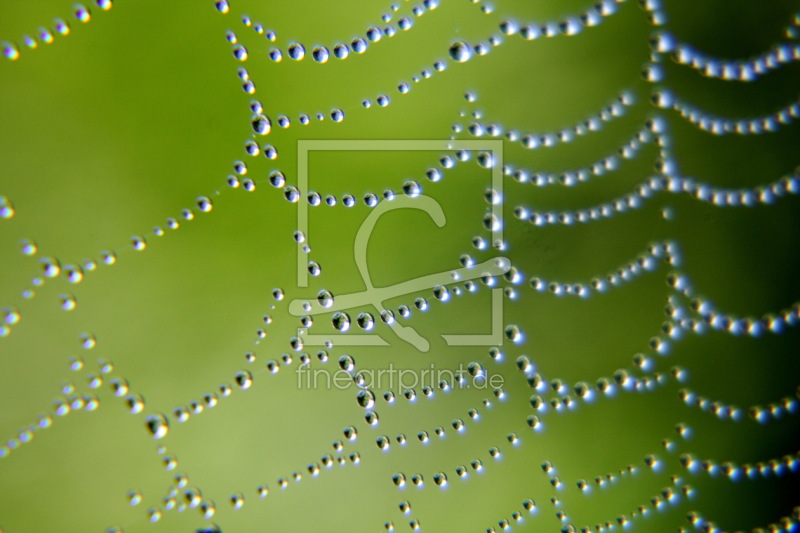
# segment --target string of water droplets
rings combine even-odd
[[[22,36],[21,41],[24,45],[23,49],[32,50],[39,48],[40,44],[47,45],[54,43],[57,37],[62,37],[67,36],[71,33],[72,29],[69,19],[54,18],[52,29],[44,26],[39,27],[33,36],[29,35]],[[0,42],[3,56],[12,61],[18,60],[22,54],[21,49],[18,43],[9,41]],[[72,14],[75,21],[84,24],[92,21],[92,12],[90,8],[83,4],[74,4]],[[103,11],[109,11],[113,6],[113,0],[95,0],[96,7]]]
[[[776,45],[766,52],[756,57],[743,60],[728,60],[705,54],[689,44],[680,42],[670,32],[663,32],[656,35],[653,39],[653,46],[656,51],[663,54],[671,54],[671,58],[678,64],[688,66],[707,77],[731,81],[752,82],[764,75],[779,68],[784,65],[800,60],[800,44],[782,44]]]

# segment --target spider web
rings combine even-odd
[[[206,2],[193,6],[101,1],[86,6],[54,1],[0,6],[0,34],[5,61],[0,86],[4,136],[0,185],[0,374],[1,378],[0,531],[252,531],[266,529],[474,531],[795,531],[798,527],[798,379],[797,170],[800,5],[788,1],[766,8],[743,2],[512,2],[422,1],[323,3]],[[424,198],[436,202],[447,220],[441,227],[422,209],[393,209],[382,214],[363,251],[373,286],[390,287],[438,272],[462,271],[468,278],[387,296],[378,310],[367,300],[339,312],[319,306],[304,316],[289,309],[329,290],[334,301],[365,290],[355,235],[371,212]],[[500,337],[493,345],[450,346],[442,335],[489,334],[495,317],[494,290],[502,294]],[[310,150],[304,188],[297,154],[302,142],[350,140],[347,148]],[[431,342],[429,351],[419,351],[389,326],[394,321]],[[510,258],[511,270],[494,276],[475,269],[499,256]],[[368,149],[368,142],[389,140],[407,148]],[[447,151],[420,148],[431,140],[456,143]],[[308,225],[301,231],[300,205],[307,206]],[[386,346],[363,345],[375,333]]]

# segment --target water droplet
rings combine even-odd
[[[363,54],[366,50],[368,46],[367,42],[361,37],[354,38],[351,43],[351,46],[354,52],[358,54]]]
[[[238,510],[242,508],[245,502],[244,494],[237,493],[230,496],[229,500],[234,510]]]
[[[360,406],[367,409],[371,409],[375,403],[375,396],[373,392],[369,389],[365,389],[359,391],[357,395],[357,401]]]
[[[0,46],[2,49],[4,57],[12,61],[19,59],[20,54],[19,50],[16,44],[9,42],[5,41],[1,43],[0,42]],[[1,217],[4,218],[11,218],[9,217]]]
[[[332,307],[334,303],[334,296],[330,291],[326,290],[321,290],[317,296],[317,300],[320,305],[326,309]]]
[[[275,300],[277,301],[281,301],[285,298],[285,294],[283,290],[280,288],[274,288],[272,291],[272,295]]]
[[[61,270],[61,266],[59,260],[55,258],[51,257],[43,257],[39,262],[44,273],[45,277],[52,278],[56,277],[60,274]]]
[[[266,116],[262,114],[256,114],[251,120],[251,125],[254,132],[259,135],[266,135],[270,133],[272,125],[271,120]]]
[[[312,58],[318,63],[323,64],[327,62],[330,56],[328,48],[324,46],[316,46],[312,52]]]
[[[443,302],[447,302],[450,298],[450,293],[447,287],[442,285],[437,285],[433,290],[434,297],[438,300]]]
[[[489,169],[494,167],[494,158],[491,152],[480,152],[477,157],[477,161],[479,165],[483,168]]]
[[[373,411],[367,411],[365,414],[365,420],[368,425],[374,427],[378,426],[379,420],[379,416],[377,412]],[[400,442],[399,438],[397,442]],[[404,443],[404,441],[400,444]]]
[[[216,511],[216,506],[214,500],[203,500],[199,506],[201,514],[204,519],[210,519],[215,515]]]
[[[248,56],[248,52],[245,46],[240,44],[236,44],[232,49],[233,56],[238,60],[243,62],[247,60]]]
[[[520,329],[517,325],[512,324],[505,327],[504,331],[506,338],[517,344],[521,343],[524,339],[524,335],[522,333]]]
[[[351,426],[348,426],[344,428],[343,433],[344,437],[351,442],[356,440],[357,438],[357,431],[355,427]]]
[[[237,372],[234,376],[234,380],[237,385],[241,390],[245,390],[251,387],[253,380],[252,374],[246,370],[242,370]]]
[[[154,414],[148,416],[145,421],[145,427],[152,437],[156,439],[160,439],[167,435],[169,428],[168,420],[161,414]]]
[[[374,43],[380,41],[382,37],[382,33],[380,29],[374,26],[372,26],[367,29],[366,34],[367,40]]]
[[[350,48],[345,44],[341,43],[337,43],[333,49],[333,53],[336,58],[341,60],[345,59],[349,56]]]
[[[141,395],[137,394],[130,394],[125,397],[124,401],[126,406],[131,414],[137,414],[143,411],[145,406],[145,402]]]
[[[340,368],[346,372],[351,373],[355,370],[355,361],[353,357],[349,355],[345,354],[339,358],[339,364]]]
[[[142,251],[146,249],[147,243],[145,238],[140,236],[132,236],[131,239],[131,244],[134,250],[138,251]]]
[[[149,508],[147,512],[147,514],[149,522],[154,523],[158,522],[161,518],[162,516],[162,512],[160,509],[156,508]]]
[[[190,417],[190,411],[186,407],[180,406],[173,409],[173,417],[179,422],[183,422],[187,421]]]
[[[274,146],[270,145],[265,145],[263,148],[263,152],[265,157],[269,160],[273,160],[277,159],[278,155],[278,151],[277,150]]]
[[[197,197],[197,205],[201,212],[210,212],[213,208],[213,203],[209,198],[205,196]]]
[[[348,331],[350,327],[351,321],[350,316],[345,312],[335,312],[332,318],[332,323],[333,327],[339,331],[344,332]]]
[[[371,331],[374,327],[374,319],[373,315],[367,312],[361,312],[357,318],[357,322],[360,327],[366,331]]]
[[[300,198],[300,194],[299,190],[295,187],[290,185],[291,186],[285,186],[283,190],[285,199],[291,203],[297,203]]]
[[[470,45],[462,41],[458,41],[451,46],[449,50],[449,54],[455,61],[460,62],[466,62],[472,57],[473,51]]]
[[[142,495],[141,491],[137,490],[132,490],[127,493],[127,497],[128,501],[131,506],[135,506],[142,502]]]
[[[302,60],[305,56],[305,47],[299,43],[293,42],[288,46],[287,51],[287,55],[293,60],[298,61]]]
[[[415,198],[419,197],[422,192],[422,189],[419,183],[413,180],[407,180],[403,185],[402,189],[404,194],[411,198]]]

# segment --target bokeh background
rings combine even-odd
[[[651,144],[617,170],[581,186],[538,188],[504,178],[506,254],[526,279],[504,303],[504,321],[524,331],[524,343],[502,345],[503,361],[493,361],[486,347],[447,347],[440,333],[486,333],[490,317],[488,289],[437,303],[428,290],[386,302],[393,309],[425,296],[431,303],[426,313],[413,308],[409,323],[432,342],[431,352],[419,353],[378,323],[389,347],[332,347],[324,364],[313,346],[296,353],[289,344],[300,322],[286,311],[288,302],[328,289],[339,295],[364,289],[351,252],[355,233],[368,211],[361,198],[416,180],[441,204],[449,223],[438,229],[423,212],[392,212],[379,222],[367,253],[375,286],[457,267],[462,253],[483,261],[495,253],[473,248],[472,237],[487,234],[482,224],[489,171],[470,162],[459,165],[434,184],[423,177],[439,153],[318,152],[309,161],[311,187],[323,194],[354,194],[358,205],[311,208],[308,243],[323,272],[302,289],[296,284],[296,209],[266,177],[278,168],[295,184],[297,139],[447,139],[479,111],[486,121],[523,132],[552,132],[585,120],[628,89],[638,102],[598,132],[557,147],[533,151],[505,142],[505,163],[547,172],[579,168],[615,152],[655,113],[667,117],[680,172],[722,187],[753,187],[795,172],[800,131],[795,123],[761,136],[712,136],[649,104],[654,85],[642,79],[655,27],[637,1],[621,2],[618,13],[579,35],[529,41],[502,35],[503,45],[460,65],[447,56],[452,42],[487,40],[504,20],[541,23],[581,13],[592,6],[586,1],[446,1],[420,18],[410,14],[414,3],[400,1],[390,24],[407,15],[415,26],[342,61],[269,61],[267,50],[297,41],[308,45],[347,42],[391,11],[391,2],[231,1],[230,14],[221,15],[211,2],[116,1],[108,12],[91,3],[91,22],[78,22],[72,2],[7,0],[0,4],[0,39],[18,44],[20,59],[0,62],[0,193],[13,203],[15,216],[0,220],[0,304],[6,324],[0,343],[0,430],[6,446],[0,459],[0,528],[4,531],[192,531],[217,524],[224,532],[274,530],[376,531],[389,521],[401,532],[416,518],[424,531],[483,531],[506,518],[519,531],[559,531],[567,524],[595,527],[646,508],[647,515],[632,520],[632,530],[654,532],[693,528],[686,515],[694,510],[726,530],[750,530],[792,515],[800,493],[796,474],[735,483],[722,476],[692,475],[678,464],[681,452],[720,462],[754,463],[798,452],[796,413],[763,425],[753,420],[724,421],[678,400],[680,387],[744,409],[798,397],[797,330],[758,339],[714,332],[677,341],[668,356],[653,355],[658,373],[682,366],[689,380],[541,417],[545,430],[535,434],[528,426],[530,389],[513,362],[525,353],[547,380],[594,383],[622,368],[641,376],[631,361],[637,352],[652,355],[650,339],[661,334],[669,295],[666,265],[606,294],[585,300],[537,293],[526,282],[532,276],[572,283],[606,275],[665,238],[677,242],[696,291],[727,313],[755,317],[789,308],[798,300],[798,198],[787,197],[768,207],[718,208],[679,195],[658,195],[638,210],[587,225],[538,227],[513,218],[517,204],[544,210],[579,209],[617,198],[654,174],[657,149]],[[300,353],[309,353],[313,368],[336,370],[340,355],[351,354],[360,368],[456,369],[476,360],[505,380],[505,402],[480,387],[418,400],[387,405],[377,387],[379,426],[368,427],[354,387],[343,390],[302,387],[295,372]],[[726,58],[749,58],[787,40],[800,2],[665,1],[666,29],[704,52]],[[772,112],[797,99],[800,65],[792,62],[751,83],[714,80],[667,60],[663,85],[712,114],[745,118]],[[277,148],[277,160],[245,155],[254,97],[273,120],[273,132],[257,141]],[[208,520],[196,509],[166,511],[177,473],[217,508]],[[175,422],[171,410],[219,391],[220,384],[233,384],[234,393],[184,423]],[[28,50],[22,37],[55,26],[54,16],[69,22],[71,33]],[[135,415],[111,390],[112,379],[124,379],[146,405]],[[100,408],[56,416],[56,408],[71,397],[96,396]],[[655,509],[650,498],[686,483],[696,495]],[[245,161],[255,192],[226,185],[236,160]],[[158,441],[145,431],[145,416],[166,413],[172,428]],[[298,124],[298,114],[328,113],[342,108],[346,120]],[[422,473],[425,489],[394,487],[391,475]],[[345,460],[313,478],[305,467],[328,454]],[[225,31],[233,31],[250,52],[246,63],[234,59]],[[79,284],[68,281],[66,266],[98,263]],[[243,14],[277,33],[275,44],[242,23]],[[417,84],[410,79],[441,59],[449,68]],[[485,471],[458,480],[455,467],[483,460]],[[264,363],[291,353],[295,361],[271,376]],[[244,368],[253,373],[253,387],[239,391],[233,375]],[[245,67],[257,87],[254,96],[243,91],[237,68]],[[314,333],[333,333],[329,315],[315,318]],[[391,105],[365,109],[360,102],[389,94]],[[553,463],[563,485],[556,489],[540,464]],[[45,277],[49,257],[61,262],[61,276]],[[52,416],[52,427],[25,433],[41,416]],[[195,204],[199,195],[211,198],[214,210],[203,214]],[[455,434],[450,424],[456,417],[468,421],[464,435]],[[451,479],[445,491],[431,481],[440,470]],[[374,444],[380,434],[393,438],[388,454]],[[676,435],[679,422],[695,430],[690,441]],[[663,467],[654,473],[643,461],[657,454]],[[132,236],[146,237],[147,249],[134,251]],[[228,498],[240,492],[246,504],[235,510]],[[115,252],[117,264],[103,265],[101,252]],[[611,473],[617,478],[598,488],[594,478]],[[35,242],[36,254],[21,254],[25,239]],[[75,309],[62,310],[62,294],[75,299]],[[527,497],[536,500],[537,513],[522,511]],[[293,118],[291,128],[277,127],[279,114]],[[349,424],[359,432],[351,443],[342,434]],[[148,509],[163,510],[161,521],[150,523]],[[427,447],[416,438],[423,429],[432,435]],[[142,495],[141,504],[130,506],[129,491]],[[577,490],[578,479],[590,481],[591,492]],[[186,503],[184,488],[176,492],[176,507]],[[663,438],[676,441],[674,453],[662,447]],[[411,501],[411,515],[397,509],[403,500]],[[504,453],[499,461],[487,453],[495,445]],[[258,485],[269,485],[270,495],[259,499]],[[396,86],[405,81],[413,90],[402,96]],[[478,422],[468,420],[471,407],[482,413]],[[177,218],[181,228],[169,230],[167,217]],[[512,522],[512,512],[525,512],[524,522]],[[506,438],[511,432],[522,440],[515,448]],[[182,209],[193,209],[194,220],[182,219]]]

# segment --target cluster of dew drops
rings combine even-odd
[[[69,19],[55,18],[52,27],[40,26],[33,35],[27,34],[21,37],[24,49],[35,50],[41,45],[48,45],[54,43],[57,37],[64,37],[70,35],[72,28]],[[75,3],[73,7],[72,18],[77,22],[84,24],[89,23],[92,19],[92,9],[85,4]],[[21,48],[16,42],[2,41],[0,45],[4,57],[12,61],[18,60],[21,55]],[[94,5],[101,11],[109,11],[113,6],[113,0],[95,0]]]

